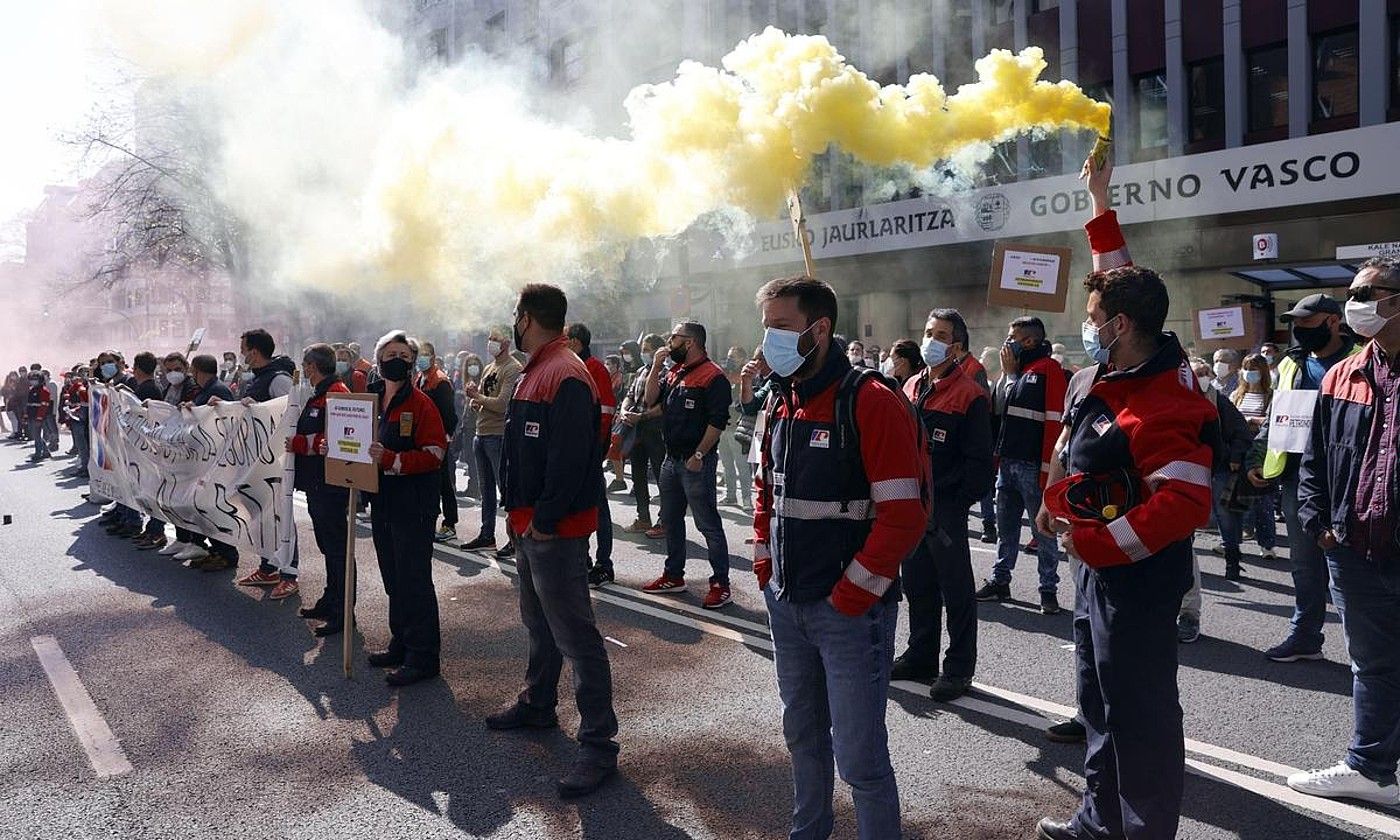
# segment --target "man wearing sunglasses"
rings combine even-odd
[[[1337,365],[1324,377],[1307,452],[1303,454],[1300,472],[1300,515],[1304,531],[1326,555],[1334,602],[1340,615],[1353,670],[1354,735],[1343,761],[1330,768],[1294,774],[1286,782],[1297,791],[1325,797],[1348,797],[1393,807],[1400,805],[1396,774],[1400,754],[1400,608],[1400,471],[1396,455],[1400,425],[1400,258],[1379,256],[1365,263],[1352,282],[1345,309],[1346,324],[1359,336],[1369,340],[1359,352]]]
[[[1280,482],[1284,520],[1288,536],[1295,597],[1295,608],[1286,639],[1263,652],[1266,658],[1280,663],[1323,659],[1324,623],[1328,582],[1327,563],[1316,543],[1301,527],[1298,489],[1301,448],[1290,450],[1268,448],[1261,465],[1252,463],[1246,477],[1257,487],[1268,487],[1274,482]],[[1351,336],[1342,330],[1342,307],[1336,299],[1326,294],[1308,295],[1279,319],[1291,325],[1295,343],[1278,366],[1278,380],[1271,415],[1278,417],[1281,398],[1289,391],[1318,392],[1326,372],[1359,350]],[[1256,439],[1256,452],[1269,442],[1270,424],[1263,425]]]

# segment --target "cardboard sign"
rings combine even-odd
[[[1257,310],[1246,304],[1221,307],[1194,309],[1192,315],[1193,328],[1199,351],[1205,355],[1220,349],[1254,349],[1263,341],[1266,333],[1264,310]]]
[[[337,394],[327,396],[325,425],[327,442],[325,473],[327,483],[375,493],[378,489],[378,466],[370,456],[369,449],[374,440],[377,427],[377,394]]]
[[[1319,392],[1315,390],[1286,390],[1275,391],[1270,409],[1270,425],[1268,437],[1268,449],[1296,454],[1303,453],[1309,444],[1313,419]]]
[[[1072,248],[1021,244],[1011,245],[999,241],[995,246],[987,299],[988,305],[1015,307],[1050,312],[1065,312],[1068,288],[1068,275],[1072,253]]]
[[[201,344],[207,330],[205,326],[196,329],[192,335],[187,351],[187,355],[192,354]]]

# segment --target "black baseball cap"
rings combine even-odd
[[[1340,303],[1335,298],[1323,293],[1317,293],[1308,296],[1299,301],[1293,308],[1279,316],[1281,321],[1288,322],[1296,318],[1303,318],[1318,314],[1326,314],[1343,315]]]

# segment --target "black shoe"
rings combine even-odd
[[[624,492],[628,489],[624,480],[614,478],[607,487],[607,492]]]
[[[299,613],[300,617],[307,620],[318,620],[327,621],[336,618],[336,614],[319,604],[309,608],[300,608]]]
[[[985,544],[995,544],[997,541],[997,532],[994,525],[984,525],[980,541]]]
[[[111,531],[112,535],[119,538],[128,539],[135,537],[141,534],[143,529],[138,526],[126,525],[128,526],[121,526]]]
[[[404,664],[404,655],[387,650],[368,654],[367,659],[368,663],[373,667],[388,668],[395,668]]]
[[[891,680],[922,681],[932,680],[938,676],[936,668],[920,664],[902,655],[894,660],[891,670]]]
[[[497,560],[506,560],[513,559],[515,555],[515,547],[513,543],[508,543],[501,547],[494,555]]]
[[[614,765],[602,765],[592,762],[579,760],[568,773],[557,781],[557,793],[562,798],[582,797],[595,791],[618,771]]]
[[[964,694],[970,689],[972,680],[968,678],[951,677],[943,674],[934,683],[931,688],[930,698],[938,702],[951,702]]]
[[[313,629],[313,635],[317,637],[326,637],[338,635],[342,633],[344,629],[344,625],[343,620],[333,620],[321,625]]]
[[[553,712],[545,713],[534,710],[518,702],[500,711],[486,717],[485,722],[488,728],[494,730],[510,730],[522,728],[539,729],[552,729],[558,726],[557,716]]]
[[[472,540],[459,545],[459,549],[470,551],[494,549],[496,544],[494,538],[489,536],[479,536]]]
[[[609,583],[613,583],[615,579],[613,571],[596,565],[590,569],[588,576],[588,580],[590,587],[597,589]]]
[[[1050,726],[1045,730],[1047,739],[1055,743],[1064,743],[1069,744],[1086,742],[1087,734],[1085,727],[1077,718]]]
[[[1039,822],[1037,828],[1037,840],[1083,840],[1083,836],[1067,822],[1060,822],[1047,818],[1042,818]]]
[[[992,581],[986,581],[982,587],[975,594],[975,599],[979,601],[1003,601],[1008,600],[1011,596],[1009,588],[1009,583],[999,583]]]
[[[439,676],[439,668],[428,669],[409,665],[404,665],[385,675],[385,680],[388,685],[398,687],[406,686]]]
[[[1060,613],[1061,609],[1055,592],[1042,592],[1040,597],[1041,609],[1042,614],[1047,615],[1055,615]]]

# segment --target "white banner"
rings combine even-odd
[[[1311,429],[1319,393],[1315,390],[1282,390],[1274,393],[1270,409],[1271,418],[1268,439],[1268,449],[1296,454],[1305,452],[1310,441]]]
[[[1122,224],[1240,212],[1400,193],[1400,166],[1394,165],[1395,150],[1400,147],[1400,122],[1116,167],[1111,199]],[[817,259],[1076,230],[1088,220],[1091,203],[1083,183],[1074,174],[1016,182],[949,196],[929,196],[807,216],[812,252]],[[752,266],[802,260],[790,222],[759,223],[738,257],[731,260],[722,241],[699,242],[698,254],[713,254],[712,271],[734,264]]]
[[[290,515],[290,488],[286,486],[285,442],[296,426],[296,400],[285,397],[246,406],[236,401],[184,410],[160,401],[139,402],[129,390],[94,383],[90,392],[91,447],[89,469],[92,490],[157,519],[254,552],[265,559],[279,558],[278,567],[288,567],[296,533]]]

